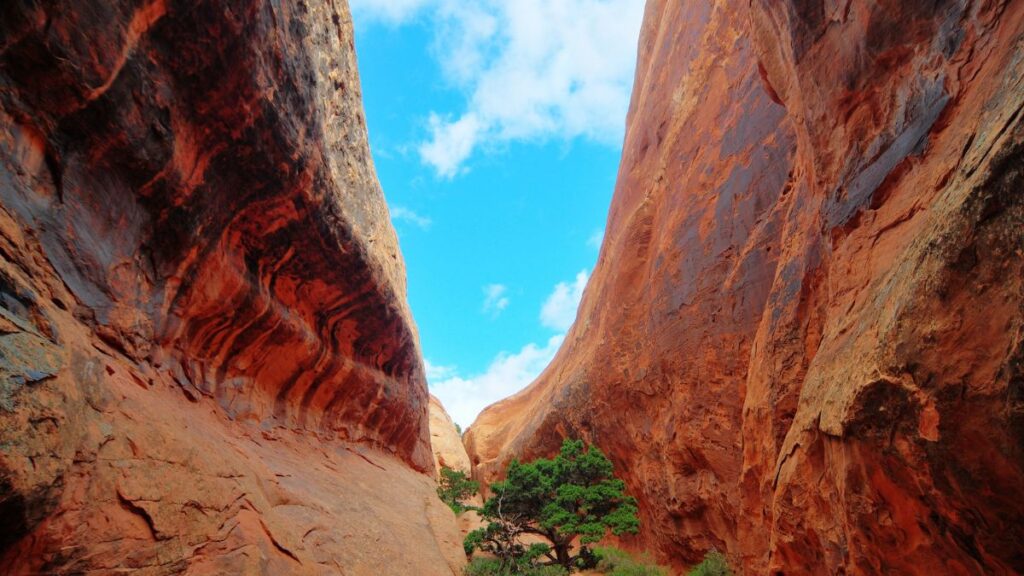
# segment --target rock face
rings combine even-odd
[[[430,436],[435,468],[439,473],[441,468],[445,467],[464,472],[468,474],[472,471],[471,463],[462,441],[461,435],[439,399],[430,394],[429,401],[429,424]]]
[[[746,574],[1013,574],[1024,568],[1024,311],[1024,1],[719,0],[704,2],[649,1],[625,145],[602,252],[572,328],[551,366],[526,390],[486,410],[465,438],[479,477],[492,481],[510,458],[554,453],[563,435],[583,437],[608,452],[641,504],[642,533],[637,543],[680,567],[696,561],[714,545]]]
[[[440,473],[442,466],[470,474],[472,470],[471,462],[462,441],[461,435],[439,399],[430,394],[430,433],[435,465],[440,481]],[[458,543],[460,547],[464,538],[470,531],[486,526],[480,516],[474,511],[467,510],[455,515],[455,520],[459,530],[459,538]],[[479,507],[483,505],[483,499],[478,493],[462,503]]]
[[[0,572],[7,574],[142,570],[145,574],[338,573],[451,574],[463,561],[456,526],[434,493],[425,382],[415,329],[405,299],[404,268],[368,150],[348,11],[345,1],[183,0],[16,0],[0,6],[0,526]]]

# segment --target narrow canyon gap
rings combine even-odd
[[[551,366],[527,390],[486,410],[464,438],[475,475],[493,481],[511,458],[551,455],[566,436],[582,437],[607,451],[641,505],[642,534],[624,541],[682,569],[717,547],[745,574],[1012,574],[1024,572],[1024,200],[1024,0],[701,0],[649,0],[624,151],[602,252],[573,327]],[[104,573],[130,568],[153,574],[453,574],[465,563],[454,518],[434,494],[434,462],[465,462],[457,446],[431,451],[424,366],[405,292],[404,267],[368,149],[346,1],[12,0],[0,6],[0,526],[0,573]]]

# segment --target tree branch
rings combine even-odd
[[[560,543],[560,539],[556,535],[550,531],[546,531],[538,528],[534,528],[528,525],[524,525],[521,529],[522,532],[541,536],[545,538],[551,542],[551,543],[556,545]]]

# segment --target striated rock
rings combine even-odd
[[[461,434],[441,403],[432,393],[429,397],[429,426],[435,469],[439,472],[443,466],[469,474],[472,468],[468,455],[462,442]]]
[[[347,3],[319,0],[295,2],[180,0],[51,1],[15,0],[0,7],[0,526],[0,571],[5,574],[134,571],[149,574],[412,574],[452,574],[464,561],[455,524],[434,493],[425,381],[414,324],[406,304],[404,267],[368,150]]]
[[[1024,412],[1024,194],[1024,1],[742,1],[676,2],[648,2],[623,156],[602,252],[572,329],[552,364],[530,388],[487,409],[465,435],[477,476],[492,481],[510,458],[554,453],[563,436],[582,436],[607,451],[641,503],[642,535],[628,546],[647,547],[679,568],[697,561],[711,546],[726,551],[743,574],[1011,574],[1023,572]]]

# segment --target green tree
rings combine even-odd
[[[559,454],[553,459],[539,459],[529,463],[511,462],[504,481],[493,483],[491,489],[493,494],[479,511],[489,525],[469,533],[464,544],[468,553],[476,548],[491,553],[504,561],[518,560],[525,554],[537,559],[548,558],[546,564],[558,564],[570,571],[576,567],[591,567],[597,561],[587,545],[599,541],[610,530],[613,534],[637,533],[639,528],[636,500],[625,494],[625,483],[614,476],[613,465],[601,451],[594,446],[585,450],[583,441],[565,440]],[[535,544],[527,548],[518,542],[524,533],[543,537],[549,544]],[[578,537],[580,544],[580,551],[573,555],[573,544]]]
[[[457,514],[471,508],[464,503],[479,491],[479,482],[471,480],[464,472],[442,466],[437,491],[439,497],[444,502]]]

